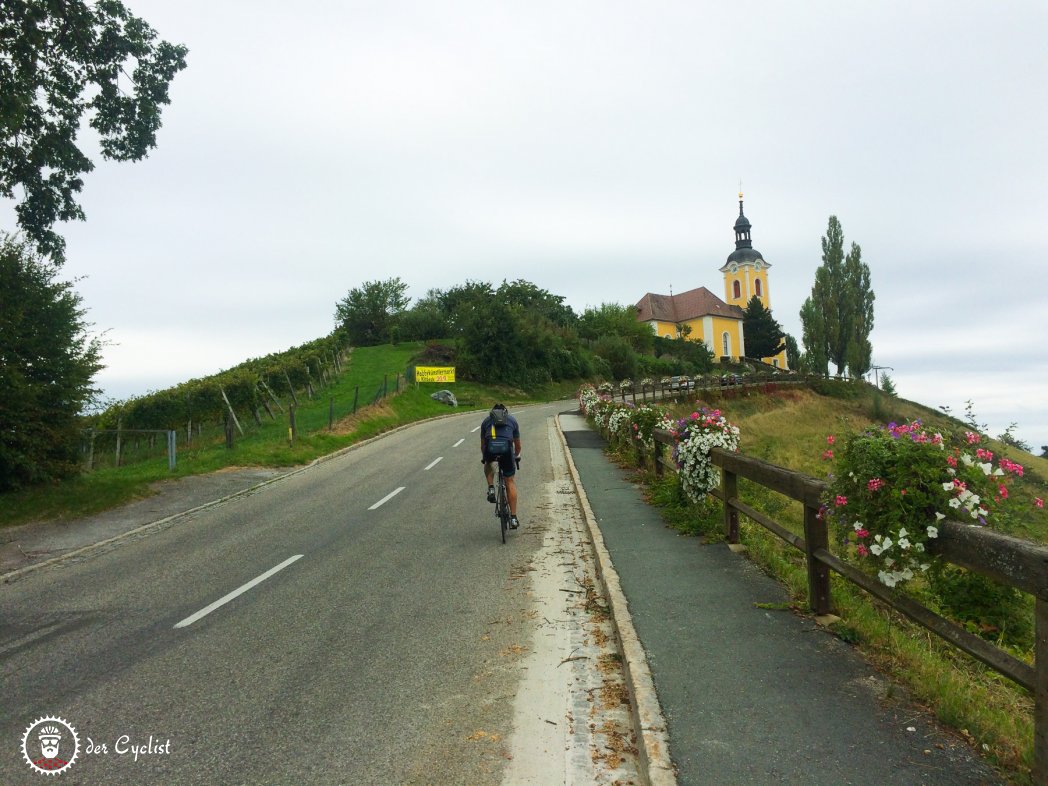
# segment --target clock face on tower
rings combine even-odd
[[[762,269],[763,265],[761,260],[757,260],[754,265],[755,269],[759,271],[760,270]]]
[[[738,271],[738,266],[736,263],[732,263],[729,269],[731,273],[737,273]]]

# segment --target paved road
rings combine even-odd
[[[542,544],[542,535],[529,531],[529,517],[538,513],[522,505],[523,528],[502,545],[491,506],[484,501],[475,428],[480,416],[463,414],[406,429],[154,533],[78,560],[37,571],[0,589],[0,664],[3,676],[0,783],[41,783],[23,761],[17,743],[28,725],[45,714],[61,717],[77,728],[82,745],[79,761],[60,777],[71,783],[498,783],[508,753],[497,741],[509,737],[521,658],[534,628],[521,572]],[[525,439],[522,499],[535,501],[552,477],[547,422],[558,406],[517,410]],[[149,738],[163,751],[133,756],[131,745],[149,747]],[[204,615],[211,606],[240,589],[242,593]],[[87,739],[107,752],[86,752]]]

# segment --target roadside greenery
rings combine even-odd
[[[0,233],[0,492],[67,477],[78,472],[79,432],[78,414],[94,397],[92,378],[100,368],[101,343],[91,336],[80,297],[70,283],[58,280],[58,269],[34,252],[28,244]]]

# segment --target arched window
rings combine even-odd
[[[730,337],[728,332],[724,332],[722,335],[722,355],[727,357],[731,357],[730,346]]]
[[[755,294],[759,297],[763,297],[762,287],[762,283],[760,279],[755,279]]]
[[[741,296],[741,283],[737,280],[733,282],[733,298],[738,300]]]

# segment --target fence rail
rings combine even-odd
[[[910,597],[888,587],[830,552],[828,525],[818,514],[828,484],[814,477],[755,458],[714,448],[711,452],[712,463],[722,470],[721,488],[711,493],[723,503],[725,536],[730,544],[739,544],[739,514],[770,531],[805,555],[808,580],[808,604],[813,613],[824,616],[832,612],[830,575],[832,571],[1032,693],[1034,700],[1034,778],[1036,783],[1048,783],[1048,547],[956,521],[946,520],[938,522],[939,536],[928,550],[945,560],[1035,596],[1035,642],[1033,666],[942,617]],[[738,478],[743,478],[803,504],[804,535],[800,536],[772,518],[744,503],[738,495]],[[657,475],[677,468],[666,451],[675,444],[671,432],[656,428],[653,455],[649,456]],[[647,465],[648,452],[641,440],[633,439],[640,464]]]

